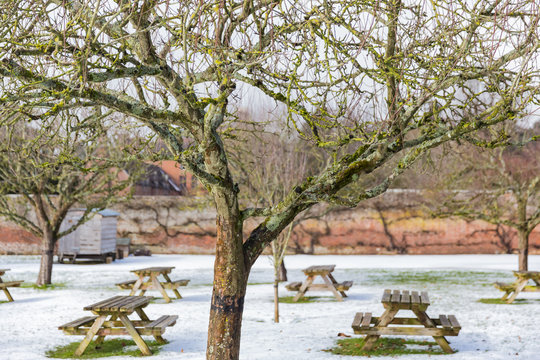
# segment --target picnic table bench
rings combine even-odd
[[[371,313],[364,313],[360,312],[355,315],[352,325],[355,334],[364,334],[366,336],[362,350],[371,350],[378,338],[382,335],[405,335],[432,336],[442,349],[447,353],[454,353],[445,337],[446,336],[458,336],[461,326],[454,315],[441,315],[437,318],[431,318],[427,315],[426,310],[430,304],[429,298],[427,292],[405,291],[385,289],[381,301],[385,310],[383,314],[379,317],[373,317]],[[398,310],[410,310],[414,313],[416,317],[396,317]],[[400,325],[391,327],[388,325]]]
[[[150,302],[154,297],[124,296],[116,296],[85,307],[84,310],[90,311],[96,315],[83,317],[60,326],[58,328],[68,335],[86,335],[74,354],[76,356],[81,356],[89,345],[95,335],[98,335],[95,344],[98,345],[104,341],[105,336],[114,335],[130,335],[133,339],[141,351],[143,355],[150,355],[152,354],[147,345],[141,337],[141,335],[153,336],[158,343],[166,343],[162,336],[167,327],[175,325],[178,316],[174,315],[166,315],[162,316],[156,320],[150,320],[143,310]],[[127,317],[136,311],[141,320],[131,320]]]
[[[10,293],[8,289],[10,287],[19,287],[23,281],[21,280],[4,282],[1,277],[5,274],[5,272],[9,271],[11,269],[0,269],[0,289],[2,289],[6,296],[8,300],[8,302],[13,302],[14,300]]]
[[[119,283],[116,284],[119,288],[131,290],[130,295],[134,295],[140,290],[139,296],[144,295],[147,290],[151,289],[158,290],[163,296],[168,304],[171,300],[165,289],[172,290],[178,299],[182,299],[182,297],[178,291],[178,287],[187,285],[190,280],[178,280],[172,281],[168,275],[175,267],[150,267],[142,269],[130,270],[139,278],[136,280],[132,280]],[[166,281],[160,281],[158,277],[161,275]]]
[[[307,277],[304,282],[292,282],[286,285],[286,288],[290,291],[298,291],[292,302],[297,302],[300,298],[304,296],[307,291],[331,291],[338,301],[342,301],[343,297],[347,297],[345,291],[349,289],[353,285],[353,281],[345,281],[341,283],[338,283],[331,273],[334,271],[335,265],[315,265],[302,270]],[[313,282],[316,276],[320,276],[324,282],[323,284],[314,284]]]
[[[500,290],[506,292],[500,300],[506,301],[508,303],[512,303],[516,298],[520,292],[540,292],[540,272],[534,271],[514,271],[513,274],[517,278],[515,282],[511,283],[495,282],[494,286]],[[535,285],[527,285],[530,279],[533,281]]]

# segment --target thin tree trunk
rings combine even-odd
[[[518,229],[518,267],[519,271],[528,271],[528,252],[529,232],[522,229]]]
[[[239,358],[242,318],[244,301],[249,271],[245,266],[242,236],[242,223],[240,218],[236,199],[233,195],[227,199],[216,196],[217,224],[216,258],[214,268],[214,280],[208,333],[207,354],[207,360],[235,360]]]
[[[42,251],[40,268],[37,281],[36,282],[37,286],[47,285],[51,284],[52,276],[52,272],[54,251],[54,247],[56,242],[54,237],[50,231],[45,231],[42,240]]]
[[[278,290],[279,284],[279,280],[276,278],[274,281],[274,319],[275,323],[279,323],[279,295]]]

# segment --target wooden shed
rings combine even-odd
[[[58,250],[58,261],[62,262],[66,259],[70,259],[73,263],[76,258],[81,258],[98,259],[103,261],[116,260],[116,242],[117,220],[119,213],[108,209],[105,209],[94,214],[91,219],[63,238],[59,239]],[[71,227],[81,218],[84,213],[85,209],[71,209],[68,213],[62,225],[63,229]]]

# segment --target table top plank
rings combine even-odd
[[[175,267],[173,266],[171,267],[151,267],[139,269],[132,270],[130,271],[139,275],[149,275],[153,273],[166,274],[170,273]]]
[[[381,302],[383,303],[387,303],[390,302],[391,298],[391,290],[389,289],[385,289],[383,295]]]
[[[116,296],[85,307],[84,306],[84,310],[94,311],[99,312],[133,312],[137,308],[142,307],[148,304],[154,297],[142,296]]]
[[[421,292],[420,300],[422,305],[430,305],[430,302],[428,294],[426,291],[422,291],[424,292]]]
[[[399,290],[394,290],[391,297],[391,302],[394,303],[399,303],[401,299],[401,295]]]
[[[115,296],[98,302],[87,306],[82,309],[87,310],[98,309],[102,306],[105,306],[110,303],[112,303],[120,299],[123,296]]]
[[[408,290],[404,290],[403,292],[402,290],[402,294],[401,301],[403,303],[409,303],[411,302],[410,295]]]
[[[414,304],[420,304],[420,298],[418,292],[419,291],[412,291],[411,296],[411,303]]]
[[[325,274],[329,273],[334,271],[335,265],[314,265],[302,270],[306,275]]]

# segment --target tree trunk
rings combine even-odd
[[[217,228],[216,255],[214,269],[214,278],[208,334],[207,353],[207,360],[235,360],[239,358],[240,343],[243,308],[249,270],[245,265],[243,245],[242,223],[235,195],[221,197],[215,195],[217,215]]]
[[[522,229],[518,229],[518,267],[519,271],[528,271],[528,252],[529,232]]]
[[[51,284],[52,276],[53,259],[54,253],[54,248],[56,241],[55,237],[53,235],[50,231],[45,231],[42,240],[42,252],[40,268],[38,276],[36,283],[39,286],[47,285]]]
[[[277,278],[274,281],[274,321],[275,323],[279,323],[279,295],[278,291],[279,281]]]

